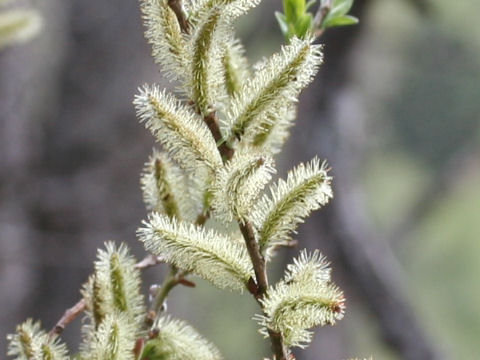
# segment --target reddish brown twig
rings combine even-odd
[[[252,262],[255,275],[255,279],[250,279],[247,285],[248,288],[262,308],[262,305],[260,301],[264,296],[268,286],[268,279],[266,269],[266,262],[260,250],[258,242],[255,237],[254,229],[251,223],[247,222],[243,223],[239,221],[239,226],[245,241],[248,252]],[[203,118],[209,128],[215,141],[216,141],[218,150],[225,162],[231,159],[234,154],[234,149],[230,147],[228,143],[224,140],[218,125],[218,120],[215,112],[212,112]],[[283,342],[282,334],[269,330],[272,351],[276,360],[289,360],[287,356],[287,349]]]
[[[49,338],[53,338],[61,334],[67,325],[74,320],[80,314],[86,309],[86,302],[83,298],[70,308],[66,310],[64,314],[52,329],[49,333]]]
[[[260,301],[265,295],[268,285],[268,279],[266,269],[266,261],[260,250],[257,240],[255,239],[255,235],[252,224],[248,222],[243,223],[239,223],[240,229],[245,240],[246,246],[252,262],[256,279],[256,287],[250,280],[248,286],[249,290],[254,296],[261,306],[262,306]],[[271,348],[276,360],[288,360],[287,355],[287,350],[283,342],[282,334],[269,329],[268,331],[271,343]]]
[[[182,7],[181,0],[168,0],[168,5],[172,10],[175,14],[176,16],[182,32],[186,34],[190,34],[190,24]]]
[[[61,334],[64,330],[66,326],[77,318],[80,314],[86,310],[86,302],[83,298],[74,305],[65,311],[63,315],[60,319],[50,331],[48,335],[52,338],[57,336]],[[153,266],[157,265],[163,261],[160,257],[152,255],[148,255],[134,266],[136,269],[143,270]]]
[[[245,241],[248,252],[252,262],[255,275],[255,279],[250,279],[247,285],[249,290],[262,307],[260,300],[263,298],[268,287],[268,279],[266,269],[266,262],[260,250],[258,242],[255,237],[254,229],[250,222],[239,222],[239,226]],[[203,118],[211,132],[213,137],[217,143],[218,150],[225,162],[229,160],[234,156],[234,150],[223,139],[215,112],[213,112]],[[288,360],[287,354],[287,350],[283,342],[282,334],[269,330],[269,335],[271,343],[271,347],[276,360]]]
[[[218,119],[215,112],[211,112],[211,113],[204,117],[204,120],[211,132],[213,137],[217,144],[220,153],[226,160],[230,160],[234,154],[234,150],[230,147],[222,135],[218,123]]]
[[[148,255],[142,260],[135,265],[135,268],[141,270],[148,269],[146,268],[152,267],[159,264],[163,262],[163,259],[162,261],[161,257],[150,254],[151,255]]]

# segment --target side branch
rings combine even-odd
[[[332,3],[333,2],[329,1],[319,7],[315,15],[314,20],[314,28],[315,30],[314,35],[316,39],[317,39],[322,36],[325,30],[323,27],[323,23],[325,19],[329,13],[331,9]]]
[[[74,305],[66,310],[63,315],[60,319],[50,331],[49,334],[50,338],[54,338],[62,333],[68,324],[75,320],[80,314],[86,310],[86,304],[85,299],[82,298]],[[149,255],[134,265],[136,269],[143,270],[161,263],[162,259],[159,257],[153,255]]]
[[[248,288],[263,309],[262,303],[260,301],[264,296],[268,287],[268,279],[266,269],[266,262],[260,250],[259,245],[254,232],[253,225],[249,222],[239,222],[239,226],[245,241],[248,252],[252,262],[255,275],[255,283],[251,278],[248,284]],[[203,118],[209,128],[216,143],[219,152],[222,156],[224,162],[230,160],[234,154],[234,149],[229,146],[227,141],[223,138],[218,123],[218,121],[215,110]],[[283,342],[282,334],[268,329],[271,344],[271,348],[274,355],[274,360],[289,360],[287,355],[288,351]]]
[[[257,301],[262,305],[259,300],[263,298],[268,287],[268,279],[266,269],[266,263],[265,259],[261,253],[259,246],[254,233],[252,224],[249,221],[244,223],[239,223],[239,226],[245,240],[246,246],[253,264],[256,280],[256,287],[250,291],[254,290],[253,294]],[[287,360],[287,350],[283,342],[282,335],[281,333],[273,331],[269,329],[268,331],[271,343],[271,348],[276,360]]]
[[[259,245],[255,238],[252,224],[249,222],[244,223],[246,224],[239,223],[239,226],[245,241],[248,252],[252,261],[256,279],[257,287],[254,295],[257,300],[263,298],[267,289],[268,285],[268,280],[266,270],[266,264],[265,260],[260,251]]]
[[[176,16],[182,32],[186,34],[190,34],[190,24],[186,17],[185,12],[184,12],[182,7],[181,0],[168,0],[168,5],[172,10],[175,14]]]
[[[61,318],[51,330],[50,329],[49,336],[51,339],[61,334],[67,325],[74,320],[80,314],[86,309],[86,302],[83,298],[74,305],[71,308],[67,309]]]
[[[143,259],[142,260],[135,264],[135,268],[141,270],[149,268],[161,263],[162,261],[161,257],[156,256],[152,254],[151,254],[149,255],[148,255]]]
[[[287,351],[284,344],[283,343],[282,334],[278,332],[275,332],[269,329],[268,328],[268,333],[270,338],[271,344],[271,348],[273,352],[275,355],[275,360],[289,360],[292,358],[287,356]]]
[[[155,316],[158,318],[161,313],[165,311],[164,305],[167,298],[170,292],[173,288],[179,284],[189,287],[195,287],[195,283],[194,283],[184,278],[188,273],[187,271],[179,270],[175,267],[172,266],[169,274],[156,294],[152,310],[155,312]]]
[[[217,144],[218,149],[220,153],[226,160],[230,160],[233,157],[234,151],[228,144],[225,139],[223,139],[220,129],[218,125],[218,120],[215,112],[212,112],[206,116],[205,116],[204,120],[211,132],[213,137]]]

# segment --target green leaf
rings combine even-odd
[[[358,24],[359,21],[358,18],[352,16],[346,15],[347,16],[342,16],[334,18],[325,23],[324,26],[325,28],[342,26],[353,25]]]
[[[345,15],[349,12],[353,5],[353,0],[335,0],[333,3],[331,10],[329,14],[332,18],[341,16]]]
[[[313,20],[312,14],[306,11],[317,1],[315,0],[310,0],[307,4],[305,0],[284,0],[283,5],[285,14],[275,14],[280,25],[282,32],[288,40],[295,36],[299,38],[304,38],[308,31],[312,28]]]
[[[296,17],[297,11],[296,9],[298,5],[298,2],[303,0],[284,0],[283,5],[285,16],[287,23],[290,23],[294,21]]]
[[[295,35],[300,38],[304,38],[306,34],[311,28],[313,19],[311,14],[308,13],[306,14],[300,18],[298,20],[295,25]]]
[[[279,24],[280,30],[281,28],[282,34],[286,37],[288,37],[288,31],[289,33],[288,25],[285,15],[277,11],[275,12],[275,16]]]

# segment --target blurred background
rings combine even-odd
[[[296,351],[298,360],[330,360],[372,356],[376,359],[477,359],[480,331],[480,30],[477,23],[480,1],[420,0],[356,0],[352,13],[361,19],[359,26],[330,30],[322,40],[325,45],[325,63],[313,84],[301,96],[297,123],[286,147],[277,160],[282,177],[293,166],[318,154],[332,165],[336,197],[328,207],[312,215],[299,230],[300,247],[320,248],[332,262],[334,278],[347,293],[346,317],[336,326],[319,329],[309,350]],[[145,254],[135,239],[135,230],[146,215],[139,187],[139,174],[153,146],[153,138],[137,122],[131,102],[138,86],[155,82],[169,87],[154,65],[145,42],[137,2],[133,0],[33,0],[20,3],[39,10],[45,21],[40,35],[28,44],[11,46],[0,51],[0,354],[6,354],[5,336],[27,317],[41,319],[45,328],[51,328],[67,308],[79,300],[79,289],[92,269],[96,249],[107,240],[129,243],[139,260]],[[261,339],[251,318],[258,310],[251,297],[221,292],[198,280],[197,289],[176,288],[169,301],[169,312],[190,322],[218,345],[227,360],[258,359],[268,355],[268,342]],[[267,0],[237,23],[252,63],[276,51],[283,41],[272,11],[282,8],[280,0]],[[63,336],[74,349],[78,342],[80,318],[66,329]],[[146,286],[160,281],[165,270],[162,266],[144,272]],[[278,277],[285,263],[298,249],[282,252],[271,277]]]

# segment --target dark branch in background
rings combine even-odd
[[[389,241],[392,245],[401,243],[425,218],[443,198],[443,194],[447,192],[455,182],[453,181],[457,174],[462,173],[462,169],[467,166],[470,161],[475,161],[477,155],[475,150],[477,146],[474,142],[467,144],[455,152],[432,177],[433,178],[422,193],[417,196],[414,202],[410,207],[409,211],[406,211],[406,215],[400,220],[398,224],[395,224],[393,229],[389,231]]]
[[[408,2],[422,14],[424,15],[428,14],[432,11],[433,5],[432,0],[405,0]]]

